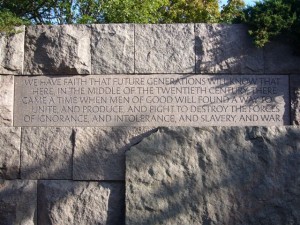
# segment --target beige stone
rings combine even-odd
[[[300,72],[300,56],[296,55],[292,46],[288,43],[283,43],[287,40],[280,40],[278,41],[272,41],[265,46],[264,49],[265,74],[299,74]]]
[[[88,182],[77,182],[62,180],[64,181],[39,181],[38,188],[38,193],[39,197],[38,202],[39,209],[38,218],[38,224],[49,225],[69,225],[80,224],[89,225],[102,224],[111,225],[124,224],[124,187],[122,183]]]
[[[21,179],[72,179],[72,164],[73,138],[72,128],[43,127],[30,127],[26,128],[22,128],[21,159]]]
[[[194,31],[194,24],[148,24],[146,25],[135,25],[135,73],[191,73],[195,72]]]
[[[300,75],[291,75],[290,78],[290,84],[291,108],[291,123],[294,125],[300,125]]]
[[[36,225],[37,203],[37,192],[36,181],[20,180],[10,180],[12,181],[4,180],[0,180],[0,223],[4,225],[13,224],[32,225]]]
[[[300,217],[299,193],[300,177],[299,165],[300,161],[299,153],[300,147],[300,127],[221,127],[191,128],[175,127],[177,128],[162,128],[131,148],[126,154],[126,224],[134,225],[145,224],[221,224],[225,225],[240,224],[254,225],[259,224],[298,224]]]
[[[19,178],[20,162],[20,150],[21,132],[21,128],[11,127],[4,127],[0,128],[0,179],[15,179]]]
[[[143,128],[139,127],[133,128],[121,127],[111,128],[107,127],[107,128],[88,127],[86,128],[76,128],[75,143],[73,166],[73,178],[76,180],[124,180],[125,174],[125,151],[129,149],[133,145],[139,142],[144,137],[153,132],[153,128]]]
[[[121,73],[123,74],[134,73],[134,24],[96,24],[91,26],[92,30],[91,50],[92,58],[92,74],[110,74]]]
[[[90,43],[91,33],[89,25],[55,25],[51,26],[41,25],[36,26],[31,26],[27,27],[27,30],[25,42],[25,53],[24,74],[29,75],[52,74],[58,75],[67,74],[71,75],[82,74],[91,74],[91,64]]]
[[[12,35],[2,34],[0,34],[0,74],[2,74],[21,75],[23,71],[24,51],[24,42],[25,30],[25,26],[21,26],[15,28],[16,33]]]
[[[0,75],[0,126],[12,126],[13,124],[13,113],[14,95],[14,77],[9,75],[8,76]]]
[[[237,74],[263,74],[264,70],[263,50],[255,47],[247,31],[248,29],[245,25],[239,24],[230,25],[226,24],[206,24],[195,24],[195,40],[196,62],[196,73]]]
[[[245,75],[241,76],[231,75],[197,75],[154,74],[146,76],[138,75],[116,75],[57,77],[16,77],[15,108],[14,120],[16,126],[67,126],[86,127],[97,126],[101,127],[110,126],[129,126],[133,127],[140,126],[144,127],[153,126],[221,126],[286,125],[290,124],[288,76],[284,75]]]

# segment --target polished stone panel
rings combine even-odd
[[[272,75],[245,75],[241,76],[227,75],[222,76],[204,75],[158,75],[119,75],[56,77],[16,77],[14,122],[16,126],[209,126],[284,125],[289,124],[289,103],[288,76]]]

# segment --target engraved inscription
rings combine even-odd
[[[216,76],[204,75],[107,75],[95,76],[40,77],[16,77],[15,88],[15,101],[14,120],[15,126],[224,126],[281,125],[289,124],[288,91],[288,77],[283,75],[245,75],[241,76],[221,75]]]

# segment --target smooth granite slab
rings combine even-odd
[[[17,77],[15,83],[15,105],[14,122],[15,126],[154,126],[226,126],[283,125],[289,124],[289,101],[288,76],[273,75],[245,75],[241,76],[227,75],[222,76],[204,75],[158,75],[117,75],[57,77]]]

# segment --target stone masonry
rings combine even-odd
[[[258,224],[293,225],[300,224],[300,127],[300,57],[294,56],[291,47],[282,43],[272,42],[262,49],[257,49],[251,42],[245,25],[198,24],[164,24],[160,25],[120,24],[94,24],[90,25],[34,26],[18,27],[19,32],[13,36],[0,35],[0,224],[49,225],[70,224],[149,225],[160,224],[247,225]],[[285,103],[290,110],[290,126],[193,127],[96,127],[92,124],[88,127],[71,126],[61,127],[15,127],[13,119],[14,107],[15,76],[58,76],[91,75],[97,77],[110,74],[115,75],[181,74],[214,75],[287,75],[289,82],[289,100]]]

